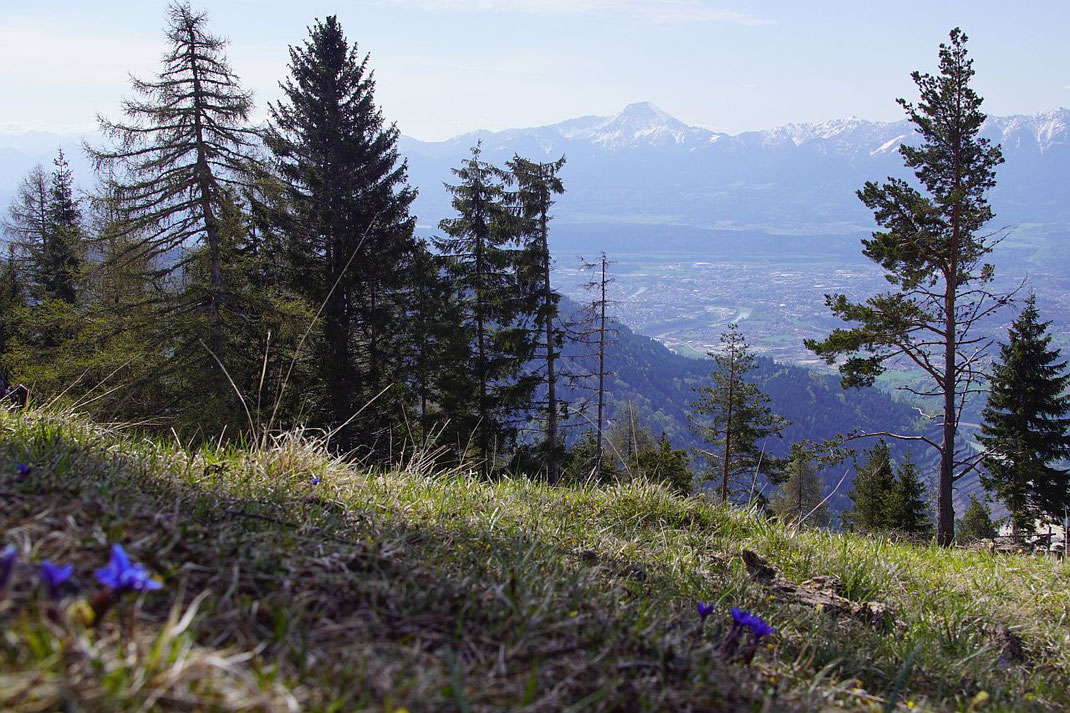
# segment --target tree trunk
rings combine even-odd
[[[188,26],[188,54],[193,84],[193,117],[196,146],[195,171],[199,194],[198,199],[204,220],[210,259],[210,286],[208,302],[208,311],[212,322],[211,347],[217,359],[224,364],[223,343],[223,321],[220,304],[222,291],[221,258],[222,245],[212,203],[213,178],[209,164],[203,133],[202,112],[203,95],[197,57],[195,52],[196,38],[193,26]]]
[[[547,431],[546,435],[547,447],[547,471],[548,479],[551,484],[556,484],[559,478],[557,455],[558,432],[555,361],[556,357],[554,342],[553,317],[553,292],[551,288],[551,262],[548,244],[548,235],[546,207],[544,202],[540,218],[540,247],[543,263],[543,305],[545,320],[545,336],[547,355]]]
[[[597,451],[596,474],[599,481],[601,480],[603,454],[604,381],[605,335],[606,301],[606,258],[603,252],[601,263],[601,288],[598,369],[597,433]]]
[[[722,464],[722,480],[721,495],[722,503],[727,503],[728,493],[732,432],[732,424],[734,401],[735,373],[730,374],[729,389],[725,430],[725,439]]]

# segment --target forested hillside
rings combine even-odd
[[[767,444],[770,454],[786,456],[792,443],[805,440],[816,443],[854,432],[893,431],[912,432],[918,428],[916,410],[877,388],[843,390],[837,377],[760,357],[752,379],[770,397],[773,411],[790,421],[779,438],[771,438]],[[626,403],[633,403],[655,437],[664,432],[676,447],[692,449],[703,445],[688,423],[689,404],[696,398],[694,388],[710,383],[713,360],[688,358],[674,353],[656,340],[636,333],[613,320],[610,342],[606,352],[608,417],[612,421]],[[586,375],[596,370],[596,356],[589,345],[573,344],[565,349],[566,372]],[[589,377],[564,385],[562,398],[578,405],[591,404],[593,380]],[[573,438],[589,426],[588,418],[593,418],[589,408],[572,420]],[[849,478],[830,502],[837,511],[847,506],[846,494],[850,486]],[[582,308],[566,297],[561,304],[562,315],[577,315]],[[823,471],[829,487],[834,486],[843,474],[843,467]],[[896,444],[895,453],[903,453],[908,449]]]

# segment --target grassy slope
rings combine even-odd
[[[76,565],[76,577],[91,595],[91,576],[115,541],[165,580],[165,589],[122,602],[97,628],[85,628],[74,598],[50,617],[29,568],[21,570],[0,612],[0,709],[9,710],[357,710],[804,710],[966,709],[1002,710],[1060,710],[1070,706],[1070,568],[1052,560],[928,548],[819,532],[799,532],[641,484],[582,490],[555,490],[522,479],[485,483],[463,473],[428,474],[420,465],[388,474],[352,469],[324,457],[313,443],[287,436],[267,450],[196,451],[115,434],[75,418],[0,411],[0,520],[5,542],[18,544],[25,562],[46,558]],[[901,626],[890,633],[771,597],[748,579],[738,552],[755,549],[793,582],[831,573],[844,581],[849,599],[887,601]],[[779,631],[749,666],[723,660],[716,651],[733,606],[754,609]],[[1000,664],[1001,648],[991,632],[1008,625],[1024,640],[1026,661]],[[696,598],[716,600],[718,608],[700,631],[694,607]],[[34,467],[28,476],[17,475],[17,462]]]

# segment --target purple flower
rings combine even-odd
[[[139,591],[160,589],[162,585],[159,581],[152,579],[144,568],[131,562],[121,545],[115,543],[111,550],[111,556],[107,566],[96,571],[95,576],[98,582],[118,593],[126,591]]]
[[[9,544],[0,551],[0,593],[5,590],[10,580],[18,558],[18,551],[15,545]]]
[[[744,611],[738,608],[733,607],[731,610],[732,617],[736,625],[741,626],[749,626],[752,619],[752,614],[748,611]]]
[[[313,485],[318,485],[320,482],[320,478],[318,477],[312,477],[309,482]]]
[[[750,629],[756,638],[760,639],[771,634],[775,633],[775,628],[772,627],[759,616],[748,611],[744,611],[737,608],[732,608],[732,614],[733,620],[738,627],[744,627]]]
[[[20,476],[25,476],[29,475],[32,471],[32,467],[29,466],[23,463],[17,463],[17,469]]]
[[[760,617],[756,615],[752,615],[749,625],[749,627],[757,640],[775,633],[775,628],[771,626]]]
[[[714,602],[705,602],[699,601],[697,604],[697,610],[701,621],[703,624],[714,608]]]
[[[48,560],[43,560],[41,566],[41,580],[45,586],[46,591],[50,599],[57,600],[60,598],[62,585],[70,579],[73,573],[73,565],[60,566],[55,564]]]

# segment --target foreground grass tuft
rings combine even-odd
[[[318,443],[299,434],[281,436],[265,447],[190,450],[115,432],[68,415],[0,412],[0,522],[21,563],[0,606],[0,709],[17,711],[60,710],[464,711],[497,710],[1065,710],[1070,704],[1070,568],[1052,559],[955,551],[817,531],[799,531],[641,483],[598,488],[556,489],[524,479],[482,480],[466,471],[433,472],[417,460],[393,471],[358,469],[327,456]],[[831,575],[847,600],[883,602],[895,619],[883,626],[790,601],[749,578],[740,553],[755,551],[791,584]],[[101,589],[92,578],[116,542],[163,581],[162,590],[128,594],[96,621],[87,603]],[[745,639],[755,653],[749,663],[731,647],[733,606],[753,612],[777,629],[767,640]],[[54,603],[37,584],[37,568],[43,559],[75,566],[73,591]],[[702,626],[696,612],[699,599],[715,606]]]

